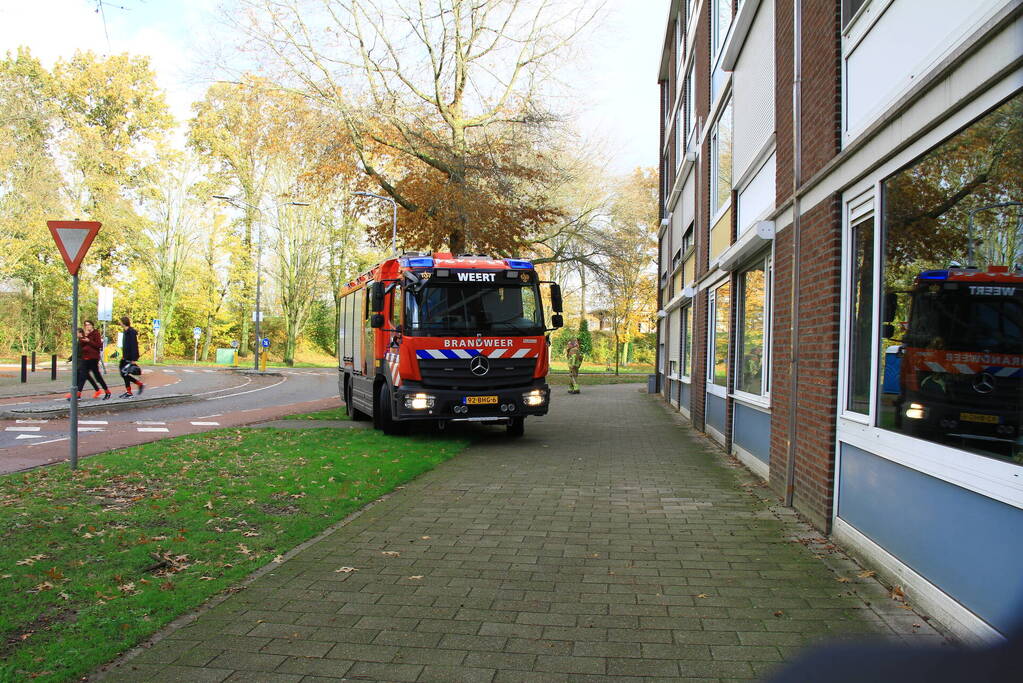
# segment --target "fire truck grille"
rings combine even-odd
[[[489,370],[485,375],[477,376],[470,371],[469,360],[461,359],[418,359],[423,386],[431,388],[461,390],[501,389],[523,386],[529,386],[532,382],[535,370],[536,358],[520,358],[518,359],[489,359]]]

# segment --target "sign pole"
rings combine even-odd
[[[73,290],[72,295],[72,382],[70,394],[70,460],[72,470],[76,470],[78,463],[78,383],[80,358],[79,357],[78,326],[79,304],[79,278],[76,272],[72,277]]]

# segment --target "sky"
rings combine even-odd
[[[204,46],[215,40],[214,0],[102,0],[103,12],[99,13],[100,0],[0,0],[0,54],[26,45],[49,68],[58,58],[69,58],[78,49],[90,49],[100,54],[127,53],[148,55],[174,113],[181,120],[189,115],[191,102],[200,98],[212,75],[202,69]],[[608,170],[620,174],[637,167],[657,165],[658,109],[657,68],[670,0],[608,0],[608,16],[596,37],[579,46],[578,70],[569,79],[578,90],[578,126],[585,139],[603,141],[609,155]],[[581,9],[593,4],[591,0],[578,0]]]

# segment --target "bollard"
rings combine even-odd
[[[27,356],[23,354],[21,357],[21,383],[27,383]]]
[[[57,378],[57,354],[51,354],[51,381],[55,381]]]
[[[35,351],[34,350],[31,354],[31,372],[35,373],[36,371],[36,360],[37,360]]]

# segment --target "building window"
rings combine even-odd
[[[683,234],[681,244],[681,252],[684,254],[688,252],[694,245],[694,222],[691,222]]]
[[[685,108],[685,140],[687,145],[692,136],[695,124],[695,80],[693,77],[693,68],[691,66],[686,75],[684,104]]]
[[[842,22],[843,28],[846,27],[859,10],[866,2],[866,0],[842,0],[841,4],[842,10]]]
[[[881,379],[878,415],[880,427],[1017,464],[1023,464],[1023,441],[1020,434],[1023,399],[1023,223],[1023,159],[1020,142],[1023,137],[1023,96],[1021,92],[883,181],[881,348],[899,344],[900,354],[884,354],[887,363],[898,362],[897,372],[887,368],[877,374]]]
[[[727,381],[728,349],[730,327],[731,299],[730,284],[725,283],[711,293],[709,311],[710,320],[709,341],[711,363],[708,368],[708,383],[724,387]]]
[[[712,136],[711,152],[712,156],[711,201],[712,205],[712,215],[716,215],[730,200],[732,185],[732,102],[728,101],[717,121]]]
[[[675,138],[674,153],[675,151],[675,166],[676,170],[680,168],[684,159],[683,122],[684,111],[680,106],[676,113],[674,132]]]
[[[732,19],[732,0],[712,0],[711,5],[712,38],[711,45],[712,64],[716,63],[717,57],[724,45]]]
[[[851,227],[850,245],[851,251],[849,302],[850,320],[849,326],[848,393],[846,408],[850,411],[868,415],[870,398],[874,288],[874,223],[873,216]]]
[[[688,379],[690,377],[692,369],[692,339],[693,332],[692,328],[693,308],[691,305],[686,307],[682,310],[682,333],[681,338],[682,342],[681,357],[682,368],[681,371],[682,376]]]
[[[761,396],[767,393],[766,363],[768,343],[767,302],[769,259],[765,257],[752,267],[738,274],[738,326],[736,374],[735,389],[746,393]]]
[[[684,49],[683,48],[683,38],[682,27],[683,19],[681,11],[677,15],[675,26],[675,39],[674,43],[675,55],[675,74],[676,84],[681,82]]]

